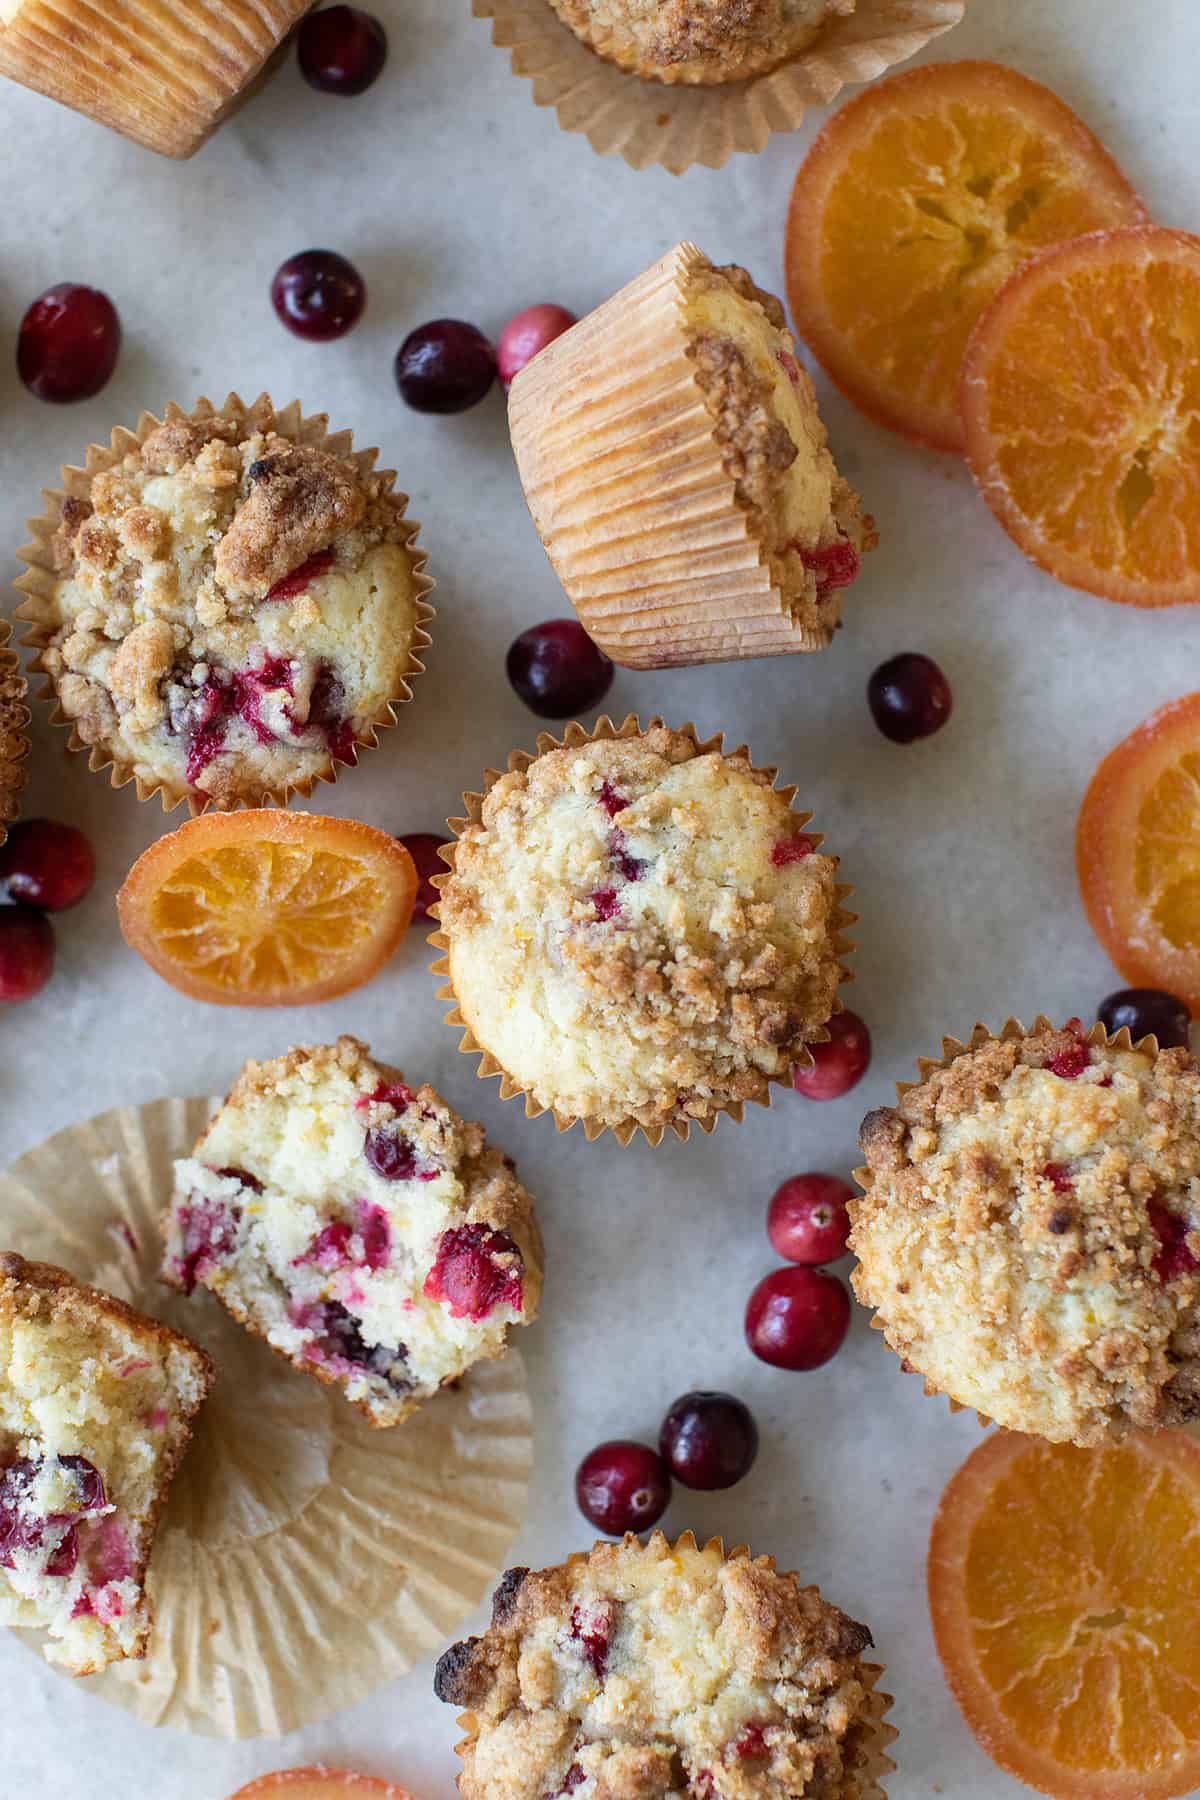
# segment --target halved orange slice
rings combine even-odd
[[[1200,238],[1161,228],[1144,227],[1090,236],[1045,252],[1015,275],[980,321],[966,351],[961,392],[968,459],[980,489],[997,518],[1026,554],[1061,581],[1115,601],[1150,608],[1200,600]]]
[[[861,408],[884,425],[932,448],[961,452],[964,443],[957,388],[963,355],[973,325],[1014,270],[1044,246],[1099,229],[1144,222],[1146,211],[1112,158],[1082,121],[1052,91],[1006,67],[982,60],[932,64],[879,81],[838,111],[818,136],[795,178],[787,226],[785,264],[789,303],[797,329],[835,383]]]
[[[353,1772],[333,1769],[318,1765],[280,1771],[257,1778],[238,1790],[229,1800],[414,1800],[408,1790],[378,1778]]]
[[[1083,801],[1077,825],[1076,852],[1079,886],[1090,924],[1127,983],[1164,989],[1182,999],[1193,1013],[1200,1013],[1200,693],[1194,693],[1160,708],[1112,750],[1096,770]]]
[[[191,997],[217,1004],[271,1006],[308,1004],[340,995],[368,981],[395,951],[411,917],[418,882],[408,850],[390,835],[360,822],[273,809],[255,809],[229,814],[209,813],[196,818],[152,844],[135,863],[116,899],[125,940],[170,984]]]
[[[1120,1445],[1090,1450],[1002,1432],[988,1437],[950,1480],[934,1521],[928,1554],[928,1591],[935,1637],[949,1686],[981,1746],[1001,1767],[1040,1792],[1065,1800],[1172,1800],[1200,1786],[1200,1445],[1179,1432],[1132,1436]]]

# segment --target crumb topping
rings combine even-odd
[[[669,82],[720,83],[765,74],[806,49],[828,18],[853,13],[855,0],[551,0],[560,16],[593,50],[644,76]]]

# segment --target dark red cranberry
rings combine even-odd
[[[812,1100],[830,1100],[842,1096],[860,1081],[870,1063],[871,1043],[868,1027],[856,1013],[846,1010],[832,1017],[827,1023],[829,1041],[808,1045],[813,1060],[812,1067],[793,1069],[792,1082],[796,1092]]]
[[[271,300],[280,322],[295,335],[309,340],[328,341],[344,336],[360,319],[366,303],[366,286],[360,274],[348,260],[332,250],[310,249],[292,256],[279,265],[271,284]]]
[[[653,1448],[631,1440],[610,1440],[599,1445],[584,1458],[576,1472],[575,1489],[579,1509],[596,1529],[616,1537],[627,1531],[640,1532],[656,1524],[670,1501],[671,1483],[667,1467]]]
[[[847,1289],[837,1277],[817,1268],[793,1266],[772,1272],[760,1282],[750,1297],[745,1314],[745,1330],[748,1346],[762,1361],[791,1370],[811,1370],[827,1362],[840,1347],[849,1325],[850,1301]]]
[[[465,411],[485,398],[496,377],[496,354],[490,342],[472,323],[451,319],[438,319],[418,327],[406,338],[397,353],[394,366],[395,378],[402,397],[409,406],[420,412],[444,415]]]
[[[1057,1194],[1069,1194],[1074,1192],[1074,1181],[1069,1165],[1052,1162],[1045,1164],[1041,1172],[1042,1178],[1048,1181]]]
[[[306,15],[297,32],[299,68],[306,82],[317,91],[348,97],[359,96],[374,83],[382,71],[387,57],[387,37],[382,23],[371,14],[344,4]]]
[[[324,1302],[320,1311],[315,1347],[321,1357],[344,1361],[363,1368],[387,1381],[397,1391],[407,1391],[413,1384],[406,1367],[408,1354],[406,1345],[387,1346],[382,1344],[368,1345],[362,1334],[360,1322],[339,1301]]]
[[[501,332],[497,346],[498,371],[503,386],[507,389],[516,375],[547,345],[577,322],[576,316],[563,307],[550,303],[539,303],[523,310],[510,319]]]
[[[235,1180],[241,1185],[260,1195],[264,1190],[263,1183],[256,1177],[244,1169],[232,1166],[227,1166],[214,1171],[222,1177]]]
[[[346,696],[344,684],[334,668],[325,661],[318,665],[310,695],[307,726],[321,731],[326,738],[333,761],[353,766],[357,763],[357,749],[352,718],[346,715]]]
[[[23,906],[0,907],[0,1002],[18,1002],[30,999],[44,987],[53,970],[55,955],[55,934],[50,921],[42,912]]]
[[[75,827],[46,819],[28,819],[11,826],[6,842],[0,847],[0,893],[7,899],[52,912],[65,910],[79,903],[93,884],[95,873],[95,856],[87,836]]]
[[[621,909],[616,890],[612,887],[594,891],[590,897],[597,922],[608,922],[619,914]]]
[[[1107,996],[1099,1008],[1098,1017],[1110,1035],[1127,1027],[1135,1043],[1148,1034],[1154,1035],[1160,1047],[1188,1047],[1190,1042],[1190,1014],[1186,1005],[1168,993],[1151,988],[1132,988],[1117,991]]]
[[[420,1169],[416,1150],[410,1140],[396,1129],[379,1127],[367,1131],[364,1142],[364,1154],[367,1161],[379,1176],[386,1181],[419,1180],[429,1181],[435,1178],[436,1170],[424,1171]]]
[[[1091,1066],[1091,1058],[1088,1046],[1082,1042],[1051,1057],[1043,1066],[1050,1072],[1061,1079],[1068,1080],[1075,1080]]]
[[[559,618],[546,621],[522,632],[512,643],[506,657],[506,674],[518,697],[539,717],[558,719],[573,717],[598,705],[610,689],[615,667],[575,619]]]
[[[776,1191],[769,1205],[767,1229],[771,1245],[782,1258],[799,1265],[821,1265],[834,1261],[845,1253],[850,1229],[848,1203],[854,1196],[854,1189],[845,1180],[821,1173],[811,1173],[788,1178]]]
[[[91,398],[105,386],[115,369],[121,342],[120,319],[110,299],[101,291],[80,284],[63,283],[50,287],[30,305],[20,324],[17,348],[17,370],[24,384],[41,400],[58,404]]]
[[[752,1414],[742,1401],[730,1394],[711,1391],[692,1391],[678,1398],[669,1409],[660,1432],[659,1450],[672,1475],[687,1487],[704,1491],[731,1487],[749,1472],[758,1451],[758,1432]]]
[[[235,1246],[241,1214],[240,1206],[227,1207],[220,1202],[199,1196],[194,1197],[180,1208],[181,1252],[176,1271],[184,1291],[189,1294],[212,1266],[225,1258]]]
[[[936,662],[921,653],[902,653],[879,665],[871,675],[868,685],[868,703],[876,724],[885,737],[896,743],[908,743],[927,737],[940,729],[949,719],[952,708],[952,694],[948,681]]]
[[[1149,1219],[1159,1244],[1152,1266],[1159,1279],[1166,1282],[1191,1274],[1199,1265],[1186,1240],[1192,1228],[1185,1217],[1169,1210],[1160,1201],[1152,1200],[1148,1206]]]
[[[780,839],[772,847],[770,858],[773,867],[784,867],[804,860],[816,850],[816,844],[813,838],[807,834],[799,832]]]
[[[523,1303],[523,1259],[516,1243],[506,1232],[495,1231],[480,1222],[444,1231],[439,1241],[435,1258],[423,1288],[426,1297],[446,1303],[453,1318],[468,1318],[477,1322],[489,1316],[498,1305],[507,1304],[519,1313]]]
[[[409,851],[419,879],[412,917],[416,920],[428,919],[431,907],[439,900],[438,890],[432,886],[432,876],[447,874],[447,867],[438,854],[440,848],[448,842],[445,838],[433,833],[412,833],[400,837],[399,842]]]

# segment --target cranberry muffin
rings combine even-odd
[[[666,83],[719,84],[763,75],[799,54],[815,39],[828,19],[853,13],[856,0],[549,0],[560,17],[586,45],[620,66],[642,77]]]
[[[891,1766],[882,1749],[896,1734],[882,1722],[889,1700],[874,1689],[882,1669],[862,1661],[872,1634],[770,1560],[738,1549],[727,1555],[718,1539],[700,1548],[689,1532],[673,1546],[657,1531],[643,1544],[633,1533],[546,1570],[509,1569],[494,1596],[491,1626],[483,1636],[452,1645],[438,1663],[434,1685],[439,1698],[465,1709],[459,1790],[466,1800],[540,1800],[542,1796],[691,1796],[709,1800],[789,1795],[801,1800],[875,1800],[883,1794],[878,1778]]]
[[[392,1426],[480,1360],[503,1354],[511,1327],[534,1319],[541,1287],[541,1247],[530,1196],[517,1180],[511,1160],[487,1144],[482,1127],[462,1120],[431,1087],[409,1088],[399,1070],[371,1060],[366,1045],[344,1036],[335,1045],[298,1048],[271,1062],[248,1062],[190,1158],[177,1162],[174,1200],[166,1217],[165,1279],[189,1294],[199,1284],[213,1293],[232,1315],[300,1369],[340,1388],[374,1426]]]
[[[1127,1033],[1083,1035],[1076,1020],[1060,1031],[1041,1019],[1029,1035],[1014,1026],[997,1038],[982,1031],[902,1093],[897,1106],[870,1113],[862,1126],[864,1196],[852,1203],[851,1246],[859,1260],[852,1284],[896,1353],[936,1391],[1011,1430],[1087,1446],[1118,1438],[1131,1428],[1173,1427],[1200,1416],[1200,1068],[1186,1049],[1157,1050],[1151,1038],[1132,1048]]]

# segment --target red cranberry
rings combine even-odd
[[[95,396],[106,384],[114,371],[121,343],[121,323],[112,302],[103,292],[80,284],[60,283],[46,290],[26,311],[18,331],[17,368],[21,379],[38,399],[55,403],[74,402]]]
[[[11,826],[7,840],[0,848],[0,892],[6,899],[53,912],[67,909],[79,903],[92,886],[95,874],[95,856],[88,838],[77,828],[45,819],[30,819]]]
[[[928,736],[939,730],[949,718],[952,710],[952,692],[943,672],[931,658],[919,653],[902,653],[879,665],[871,675],[868,685],[868,703],[876,724],[885,737],[896,743],[909,743]]]
[[[1199,1265],[1187,1242],[1191,1227],[1186,1218],[1169,1210],[1159,1200],[1151,1200],[1148,1205],[1149,1220],[1160,1245],[1152,1265],[1159,1279],[1166,1282],[1191,1274]]]
[[[832,1017],[826,1024],[831,1038],[826,1042],[809,1045],[813,1061],[812,1067],[793,1069],[792,1084],[797,1092],[812,1100],[830,1100],[842,1096],[860,1081],[870,1063],[871,1043],[868,1027],[856,1013],[846,1010]]]
[[[312,249],[292,255],[279,266],[271,283],[271,301],[282,324],[294,334],[305,339],[327,341],[344,336],[360,319],[366,303],[366,286],[360,274],[348,260],[332,250]]]
[[[731,1394],[709,1391],[692,1391],[678,1398],[668,1411],[660,1433],[659,1451],[674,1477],[689,1488],[705,1490],[723,1489],[734,1485],[748,1473],[758,1452],[758,1433],[752,1414],[744,1403]]]
[[[436,1178],[436,1170],[424,1170],[419,1167],[417,1153],[411,1141],[398,1130],[379,1127],[366,1132],[364,1142],[364,1155],[368,1163],[381,1178],[387,1181],[415,1180],[430,1181]]]
[[[749,1347],[762,1361],[791,1370],[811,1370],[824,1364],[837,1352],[847,1332],[850,1315],[850,1296],[840,1279],[823,1270],[794,1266],[772,1272],[760,1282],[750,1297],[745,1314],[745,1332]]]
[[[540,303],[524,309],[509,320],[501,332],[497,347],[498,372],[503,386],[507,389],[516,375],[549,343],[561,335],[577,322],[576,316],[563,307],[549,303]]]
[[[431,907],[439,900],[438,890],[433,887],[431,877],[447,874],[447,867],[437,852],[448,840],[434,833],[412,833],[400,837],[399,841],[408,851],[413,861],[418,879],[418,887],[412,916],[414,920],[428,919]]]
[[[818,602],[824,601],[831,593],[850,586],[860,574],[861,562],[858,550],[848,540],[840,539],[828,545],[811,549],[801,549],[799,553],[804,567],[814,572],[817,584],[816,598]]]
[[[387,37],[382,23],[371,14],[347,5],[337,5],[311,14],[301,22],[297,35],[299,68],[306,82],[317,91],[348,97],[358,96],[367,90],[382,72],[387,56]]]
[[[656,1451],[645,1445],[631,1440],[609,1440],[594,1448],[580,1463],[575,1480],[576,1499],[581,1511],[596,1529],[614,1536],[646,1530],[657,1522],[670,1502],[671,1484],[668,1470]]]
[[[394,366],[395,378],[402,397],[409,406],[420,412],[445,415],[464,411],[483,400],[496,376],[496,354],[490,342],[473,324],[453,319],[437,319],[417,328],[406,338],[397,353]]]
[[[44,987],[53,970],[55,955],[55,935],[50,921],[42,912],[23,906],[0,907],[0,1002],[18,1002],[30,999]]]
[[[1106,997],[1099,1008],[1098,1017],[1111,1036],[1124,1027],[1128,1028],[1135,1043],[1147,1034],[1153,1034],[1161,1048],[1190,1046],[1190,1015],[1187,1005],[1168,993],[1150,988],[1132,988],[1117,991]]]
[[[769,1240],[777,1254],[796,1265],[821,1265],[834,1261],[845,1253],[850,1227],[847,1204],[855,1196],[852,1187],[845,1180],[821,1173],[812,1173],[791,1177],[778,1188],[770,1203],[767,1228]]]
[[[523,1303],[523,1260],[517,1245],[508,1233],[477,1223],[446,1230],[439,1239],[435,1260],[423,1286],[426,1297],[447,1303],[452,1317],[481,1321],[503,1302],[519,1313]]]
[[[555,719],[571,718],[598,705],[610,688],[615,668],[609,658],[597,647],[577,619],[558,618],[528,628],[513,641],[506,656],[506,674],[517,695],[536,716]]]

